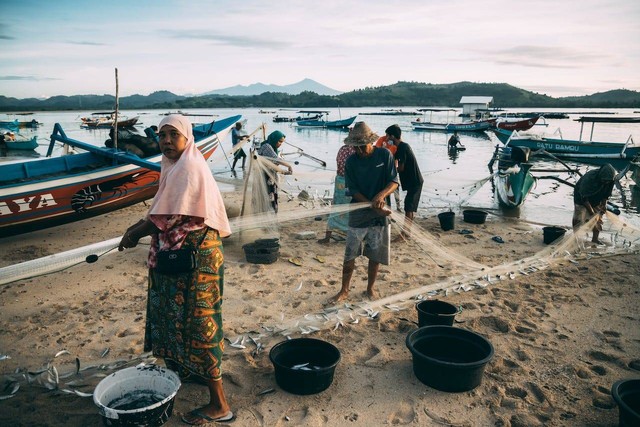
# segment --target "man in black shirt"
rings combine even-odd
[[[398,187],[398,179],[393,158],[389,150],[372,146],[379,137],[363,122],[357,122],[345,140],[345,144],[355,147],[356,153],[347,159],[345,167],[345,180],[348,193],[352,196],[351,203],[362,204],[364,208],[350,211],[342,274],[342,286],[340,292],[332,298],[330,302],[338,302],[348,297],[351,278],[355,267],[355,259],[362,254],[369,259],[368,270],[367,296],[371,299],[377,298],[374,286],[380,263],[388,265],[390,261],[390,228],[387,216],[392,214],[384,200]]]
[[[415,156],[410,146],[401,139],[401,128],[396,124],[387,128],[385,132],[390,140],[397,147],[395,157],[398,163],[397,168],[403,190],[407,192],[404,201],[405,218],[404,231],[393,241],[400,241],[409,238],[409,232],[418,208],[421,193],[424,180],[421,173]]]
[[[601,215],[605,213],[607,200],[611,195],[615,181],[616,171],[611,165],[607,163],[598,169],[591,170],[584,174],[578,181],[574,189],[574,213],[572,221],[574,230],[588,221],[595,216],[599,216],[594,226],[592,240],[593,243],[600,244],[599,237],[599,233],[602,228],[602,222]]]

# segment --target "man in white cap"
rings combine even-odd
[[[330,302],[338,302],[348,297],[351,278],[355,267],[355,259],[362,254],[369,259],[368,268],[368,281],[366,294],[371,299],[377,298],[374,286],[380,263],[388,265],[390,260],[390,228],[387,216],[392,213],[385,202],[386,198],[398,188],[398,178],[393,157],[388,150],[372,146],[379,137],[363,122],[357,122],[345,140],[345,144],[354,146],[356,153],[347,159],[345,167],[345,178],[347,190],[352,198],[351,203],[367,203],[371,205],[350,212],[342,274],[342,286],[340,292],[332,298]]]

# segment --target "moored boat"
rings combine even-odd
[[[495,122],[495,127],[500,129],[511,130],[511,131],[516,130],[528,130],[536,124],[540,118],[540,116],[534,116],[534,117],[522,119],[511,119],[506,117],[502,118],[498,118]]]
[[[449,121],[449,113],[457,111],[455,109],[433,108],[426,109],[419,109],[418,111],[425,113],[425,119],[421,120],[419,119],[411,122],[414,130],[438,131],[451,132],[459,131],[466,132],[480,132],[491,128],[496,119],[477,120],[461,122],[455,122]],[[435,122],[431,119],[434,112],[447,112],[447,119],[443,122]],[[429,119],[426,119],[426,113],[429,112]]]
[[[640,157],[640,146],[634,144],[631,136],[624,142],[600,142],[577,140],[570,140],[559,138],[552,138],[537,134],[499,129],[493,129],[496,136],[505,145],[530,148],[534,153],[538,150],[543,150],[561,159],[599,165],[610,163],[617,169],[622,169],[630,161]]]
[[[55,124],[47,156],[51,155],[56,141],[87,151],[78,154],[5,164],[0,164],[0,235],[9,236],[93,217],[146,200],[154,196],[158,187],[161,155],[141,158],[116,149],[96,146],[68,138],[60,125]],[[194,136],[198,148],[206,159],[213,153],[241,116],[237,115],[208,124],[194,127]]]
[[[0,147],[7,149],[14,150],[33,150],[38,147],[37,136],[34,136],[30,138],[19,134],[15,134],[12,132],[6,132],[0,136]]]
[[[300,120],[297,122],[297,126],[302,127],[312,127],[329,128],[340,129],[348,128],[356,120],[357,116],[353,116],[346,119],[335,120],[331,121],[323,119],[324,118],[309,120]]]
[[[511,147],[496,147],[493,158],[489,165],[489,168],[492,174],[496,197],[501,205],[507,208],[516,208],[523,204],[536,182],[535,178],[531,173],[532,164],[528,162],[529,152],[529,148]],[[494,172],[492,166],[496,160],[498,163],[498,169]]]

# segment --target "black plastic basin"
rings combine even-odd
[[[629,379],[616,382],[612,387],[612,395],[619,407],[619,427],[625,427],[640,426],[640,379]]]
[[[415,305],[418,313],[418,321],[419,327],[431,325],[446,325],[450,326],[453,325],[454,320],[459,311],[459,310],[455,305],[439,300],[424,300]]]
[[[309,338],[298,338],[281,342],[272,347],[269,357],[274,367],[276,382],[285,391],[299,395],[306,395],[318,393],[327,389],[332,383],[335,369],[341,357],[340,352],[334,345],[321,340]]]
[[[486,211],[478,210],[463,210],[463,221],[468,223],[477,224],[484,224],[488,214]]]
[[[487,363],[492,359],[494,352],[493,346],[487,339],[476,333],[465,329],[442,325],[435,325],[422,327],[409,333],[406,339],[406,344],[413,356],[413,371],[417,378],[425,384],[438,390],[449,392],[459,392],[471,390],[481,384],[484,369]]]

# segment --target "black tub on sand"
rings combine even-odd
[[[482,336],[472,331],[451,326],[437,325],[421,327],[409,333],[406,339],[406,344],[413,356],[413,371],[417,378],[425,384],[438,390],[449,392],[461,392],[470,390],[480,385],[485,366],[493,357],[494,351],[492,344]]]
[[[321,340],[309,338],[298,338],[280,342],[270,349],[269,358],[274,366],[276,382],[285,391],[299,395],[307,395],[322,392],[330,386],[333,380],[335,369],[341,357],[340,352],[334,345]]]
[[[468,223],[477,224],[484,224],[488,214],[486,211],[478,210],[463,210],[463,221]]]
[[[549,244],[560,238],[564,235],[566,231],[564,228],[553,226],[543,227],[543,240],[545,244]]]
[[[418,313],[418,321],[419,327],[433,325],[445,325],[452,326],[456,315],[459,311],[457,307],[449,303],[438,300],[424,300],[415,305]]]
[[[454,229],[455,221],[455,213],[453,212],[443,212],[439,214],[438,213],[438,217],[441,228],[444,231],[446,231]]]
[[[615,401],[619,407],[619,427],[625,427],[640,426],[640,379],[628,379],[616,382],[612,387],[611,393]]]

